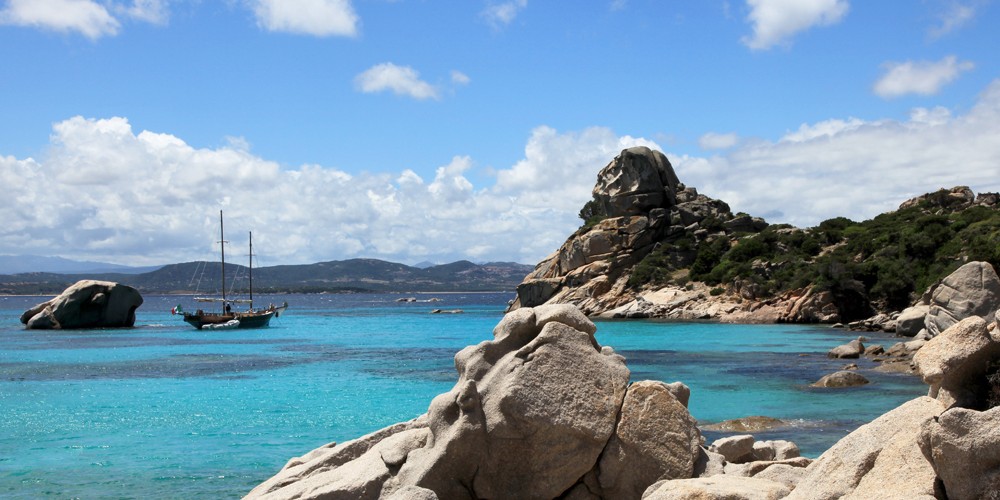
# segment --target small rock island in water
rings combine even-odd
[[[71,329],[133,327],[135,323],[135,311],[144,302],[136,288],[107,281],[82,280],[69,287],[59,295],[28,310],[19,319],[29,329]]]

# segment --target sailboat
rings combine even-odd
[[[267,327],[273,317],[280,316],[288,306],[287,301],[279,306],[271,305],[262,309],[253,309],[253,282],[252,278],[253,262],[252,233],[250,231],[249,294],[249,299],[234,299],[226,297],[225,274],[225,245],[223,223],[223,213],[220,209],[220,236],[222,275],[222,290],[221,297],[194,297],[197,302],[222,303],[222,312],[206,312],[199,308],[195,313],[182,312],[184,321],[199,329],[259,328]],[[247,304],[248,308],[243,311],[234,311],[233,306],[238,304]]]

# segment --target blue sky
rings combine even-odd
[[[36,254],[141,265],[211,258],[215,213],[226,209],[228,229],[253,229],[265,264],[371,257],[410,263],[461,259],[536,262],[555,249],[578,226],[577,211],[589,197],[598,171],[623,148],[641,143],[665,151],[683,183],[769,221],[809,226],[836,215],[867,219],[925,191],[962,184],[979,191],[1000,191],[1000,33],[1000,6],[989,0],[850,1],[846,0],[647,1],[627,0],[548,2],[533,0],[438,2],[410,0],[4,0],[0,7],[0,165],[9,194],[0,203],[0,254]]]

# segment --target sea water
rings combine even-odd
[[[265,329],[197,331],[169,312],[178,303],[189,309],[196,307],[189,297],[147,296],[137,315],[136,328],[68,331],[26,331],[17,318],[44,297],[0,297],[0,498],[238,498],[279,470],[287,460],[332,441],[341,442],[424,413],[433,397],[450,389],[457,378],[452,356],[463,347],[490,339],[493,327],[501,320],[509,294],[411,294],[420,302],[398,302],[404,295],[380,294],[263,296],[262,303],[289,301],[289,310]],[[927,390],[916,377],[863,371],[872,384],[848,389],[815,389],[808,385],[847,362],[825,358],[826,350],[851,340],[855,334],[825,327],[642,321],[599,321],[597,339],[626,357],[632,380],[682,381],[691,388],[690,411],[702,424],[753,415],[781,418],[787,425],[756,434],[759,439],[791,439],[813,458],[853,429]],[[429,314],[434,309],[462,309],[462,314]],[[878,337],[870,339],[888,347],[895,339]],[[709,441],[724,434],[705,432]],[[862,370],[872,366],[861,359]]]

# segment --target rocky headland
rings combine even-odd
[[[814,460],[800,456],[796,444],[785,441],[758,441],[750,434],[731,435],[707,444],[686,405],[693,395],[682,382],[632,381],[624,358],[595,340],[596,326],[573,305],[547,305],[510,312],[494,329],[493,339],[465,348],[454,357],[458,378],[453,390],[435,397],[425,415],[341,444],[332,443],[289,461],[279,473],[253,489],[246,498],[277,499],[462,499],[466,498],[567,499],[965,499],[988,498],[1000,489],[1000,333],[994,314],[988,320],[974,315],[961,320],[926,342],[912,361],[929,387],[928,396],[915,398],[854,431]],[[762,429],[771,423],[756,417],[731,429]]]
[[[903,202],[898,211],[859,224],[843,218],[829,219],[815,228],[801,229],[785,225],[770,225],[761,218],[731,211],[727,203],[713,199],[681,183],[665,155],[641,146],[624,150],[598,173],[592,199],[580,212],[585,222],[555,253],[541,261],[519,286],[510,310],[553,303],[574,304],[589,316],[631,318],[664,318],[749,323],[787,322],[848,324],[857,329],[893,330],[903,309],[918,302],[928,308],[930,298],[942,278],[966,262],[977,260],[1000,262],[1000,207],[997,193],[975,194],[965,186],[928,194]],[[902,322],[922,323],[913,310]]]

